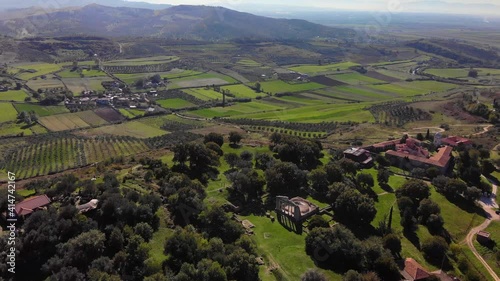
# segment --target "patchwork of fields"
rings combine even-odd
[[[148,57],[144,58],[130,59],[118,60],[108,61],[103,64],[106,66],[133,66],[150,65],[168,63],[173,62],[180,59],[179,57],[175,56],[157,56],[155,57]]]
[[[313,75],[323,73],[330,73],[349,69],[351,67],[355,66],[359,66],[359,64],[358,63],[350,62],[342,62],[340,63],[331,64],[323,65],[304,65],[288,67],[290,70],[311,75]]]
[[[0,92],[0,101],[24,101],[27,96],[28,98],[28,96],[24,90],[11,90],[4,92]]]
[[[234,84],[238,82],[238,81],[231,77],[222,74],[211,72],[207,72],[209,73],[205,73],[197,75],[179,78],[171,79],[169,82],[169,89],[189,88],[206,87],[204,86],[221,85]]]
[[[39,122],[46,128],[51,131],[61,131],[79,129],[91,127],[100,126],[113,122],[121,121],[123,118],[120,114],[112,109],[108,108],[104,108],[93,111],[85,111],[74,113],[68,113],[53,115],[46,116],[39,118]]]
[[[179,109],[186,108],[195,107],[196,105],[189,102],[185,100],[178,98],[170,98],[172,99],[167,99],[157,100],[156,102],[162,107],[168,109]]]

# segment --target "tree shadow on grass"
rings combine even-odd
[[[403,235],[419,250],[421,249],[420,240],[418,236],[415,231],[416,230],[410,229],[406,229],[403,231]]]
[[[383,183],[378,185],[385,191],[389,193],[394,193],[394,189],[388,184]]]
[[[482,209],[477,203],[472,204],[464,198],[460,196],[459,197],[455,197],[445,196],[449,202],[460,208],[462,210],[472,214],[474,213],[481,216],[485,218],[488,218],[488,213],[484,211],[483,207]]]

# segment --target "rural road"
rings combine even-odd
[[[486,213],[488,218],[480,225],[470,230],[465,240],[468,246],[476,257],[483,265],[491,276],[495,281],[500,281],[500,279],[496,273],[484,259],[479,253],[476,249],[473,242],[476,234],[480,231],[484,230],[489,226],[492,221],[500,221],[500,216],[495,213],[495,211],[498,207],[495,201],[493,196],[488,198],[482,196],[480,203]],[[493,193],[496,197],[496,194],[499,186],[493,185],[492,195]]]

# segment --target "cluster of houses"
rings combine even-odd
[[[455,136],[444,138],[438,133],[434,138],[433,146],[438,147],[437,152],[432,154],[428,150],[430,143],[407,137],[404,141],[398,140],[391,140],[359,148],[350,148],[344,151],[344,157],[352,160],[358,163],[363,167],[369,167],[373,164],[374,160],[372,155],[380,153],[384,153],[387,160],[394,166],[410,171],[416,168],[428,169],[429,168],[437,168],[443,174],[448,173],[453,167],[453,159],[452,152],[455,147],[462,146],[471,146],[473,142],[468,139]]]
[[[146,109],[150,108],[151,101],[151,97],[157,96],[157,91],[152,90],[152,91],[141,93],[135,93],[125,94],[121,92],[115,92],[107,93],[103,95],[99,95],[92,91],[84,91],[81,96],[73,98],[73,100],[66,100],[65,103],[67,105],[84,105],[105,106],[109,106],[122,108],[141,109]]]

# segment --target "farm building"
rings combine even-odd
[[[402,272],[401,270],[402,280],[408,281],[412,281],[425,280],[431,276],[431,274],[426,270],[416,261],[412,258],[407,258],[405,261],[405,266],[403,270]]]
[[[17,216],[21,216],[23,217],[28,215],[35,211],[44,207],[50,204],[51,200],[45,195],[41,195],[39,196],[31,197],[22,201],[22,202],[16,204],[15,209]]]
[[[396,139],[394,140],[390,140],[379,143],[364,147],[364,149],[374,153],[378,153],[383,152],[390,150],[396,150],[396,146],[401,144],[401,140],[400,139]],[[410,140],[417,145],[421,146],[421,142],[419,140],[411,138],[406,139]]]
[[[472,141],[466,138],[459,137],[455,136],[451,136],[446,138],[441,139],[441,144],[443,145],[447,145],[453,147],[464,146],[468,147],[472,145],[473,143]]]
[[[372,165],[373,163],[373,159],[371,156],[370,152],[362,148],[351,148],[344,151],[344,157],[346,158],[354,161],[361,164],[364,167],[368,167]]]
[[[479,243],[486,244],[491,242],[491,234],[487,232],[483,231],[479,231],[476,238]]]
[[[410,170],[417,168],[427,169],[433,167],[437,168],[443,174],[447,173],[451,165],[453,159],[452,152],[453,148],[449,146],[446,146],[439,149],[437,153],[431,156],[428,151],[420,146],[412,139],[408,139],[405,144],[396,145],[396,149],[387,151],[385,155],[387,159],[391,162],[391,165],[399,167],[406,170]]]

